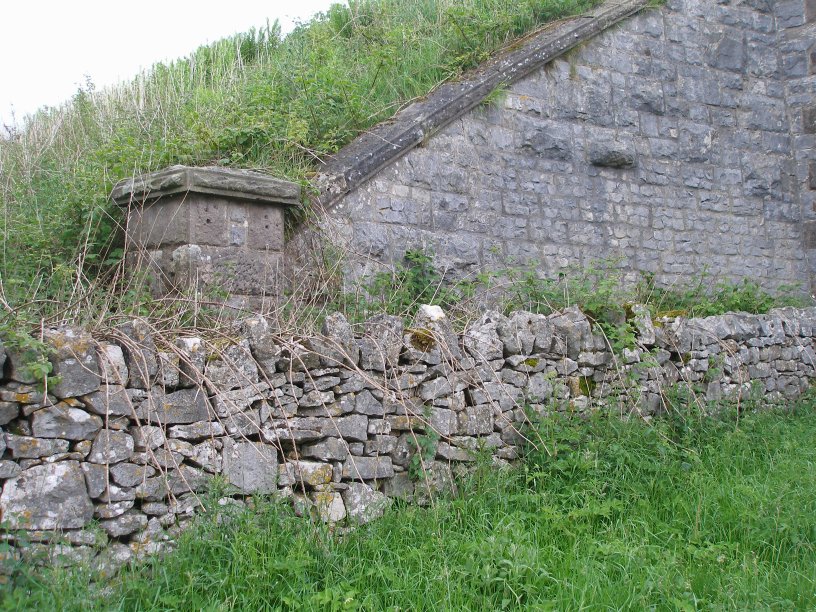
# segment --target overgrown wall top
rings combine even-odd
[[[529,263],[550,276],[569,265],[585,265],[596,258],[619,259],[625,270],[652,272],[666,284],[707,270],[723,278],[752,278],[767,287],[796,282],[807,291],[811,281],[806,249],[816,245],[806,222],[814,218],[809,163],[815,156],[805,108],[814,94],[813,59],[809,54],[815,38],[808,7],[801,0],[778,2],[671,0],[663,7],[648,9],[587,41],[584,45],[510,86],[507,91],[458,119],[341,199],[327,213],[334,224],[330,237],[352,252],[345,274],[351,277],[369,273],[380,264],[399,261],[407,249],[423,248],[436,254],[438,264],[459,274]]]

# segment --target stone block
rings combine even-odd
[[[237,487],[242,493],[271,493],[275,491],[277,486],[278,470],[277,449],[273,446],[267,445],[257,442],[236,442],[227,437],[224,441],[223,460],[223,468],[224,474],[230,484]]]
[[[96,436],[94,440],[93,445],[87,459],[88,463],[107,464],[112,464],[128,460],[133,455],[134,449],[134,441],[133,437],[126,433],[103,428]]]
[[[60,438],[70,440],[89,440],[94,438],[97,432],[101,429],[103,424],[102,419],[79,408],[72,407],[63,401],[55,405],[44,408],[33,413],[31,422],[33,435],[38,438]]]
[[[379,456],[377,457],[349,457],[343,463],[342,479],[347,480],[368,480],[389,478],[394,475],[394,471],[392,461],[389,456]]]
[[[211,420],[211,409],[204,390],[199,388],[183,389],[165,395],[159,391],[154,391],[141,404],[136,412],[136,416],[143,421],[164,425],[187,424]]]
[[[9,529],[77,529],[85,526],[92,520],[94,510],[79,463],[75,461],[64,461],[51,464],[37,466],[24,470],[16,477],[5,482],[0,499],[3,519]]]
[[[59,382],[48,390],[59,398],[77,397],[96,391],[99,387],[101,381],[96,347],[92,337],[88,333],[68,326],[55,329],[49,329],[44,331],[44,341],[52,347],[53,353],[48,357],[54,367],[50,375],[59,376]]]
[[[345,490],[341,494],[345,503],[346,511],[349,519],[356,524],[364,524],[380,518],[391,504],[391,500],[385,495],[375,490],[367,484],[354,482]]]

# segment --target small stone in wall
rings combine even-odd
[[[104,520],[100,521],[100,526],[110,537],[117,538],[129,535],[135,532],[143,530],[147,525],[148,519],[144,514],[133,512],[108,520]]]
[[[175,346],[178,352],[179,362],[179,385],[183,387],[191,387],[198,386],[203,380],[206,356],[205,353],[205,348],[201,339],[193,337],[191,338],[180,338],[175,341]]]
[[[118,326],[118,330],[123,336],[121,344],[128,370],[128,388],[149,389],[158,371],[158,360],[156,347],[152,337],[150,324],[140,318]]]
[[[50,388],[50,392],[59,398],[75,397],[90,393],[99,388],[100,382],[98,359],[95,345],[91,336],[86,332],[69,327],[64,327],[44,331],[44,341],[52,347],[54,352],[49,358],[53,366],[52,375],[59,377],[59,382]]]
[[[97,347],[101,379],[103,384],[110,384],[125,385],[128,379],[128,370],[123,351],[120,346],[111,343],[101,342]]]
[[[180,389],[172,393],[164,394],[157,390],[151,393],[147,400],[142,402],[136,412],[137,418],[164,425],[186,424],[209,420],[211,411],[206,394],[201,388]]]

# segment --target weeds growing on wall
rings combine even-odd
[[[503,44],[545,22],[591,8],[599,0],[522,0],[510,3],[499,0],[355,0],[346,6],[337,4],[283,38],[276,23],[198,48],[189,57],[167,64],[159,64],[129,82],[98,92],[89,81],[65,105],[41,110],[0,138],[0,299],[10,308],[63,301],[86,281],[110,280],[105,276],[122,254],[117,241],[121,212],[112,208],[107,197],[115,181],[176,163],[230,165],[267,171],[277,176],[304,183],[322,159],[377,122],[394,114],[402,105],[484,59]]]
[[[633,347],[635,336],[632,307],[636,303],[646,306],[653,317],[706,317],[730,312],[765,313],[774,307],[810,305],[809,301],[796,286],[780,286],[774,294],[747,278],[737,282],[716,279],[706,272],[684,282],[660,287],[652,274],[640,274],[635,280],[613,260],[594,261],[585,267],[574,266],[565,270],[555,278],[541,277],[532,266],[526,269],[510,268],[480,274],[472,278],[449,280],[434,262],[433,254],[418,250],[407,250],[402,262],[397,262],[391,270],[378,273],[363,283],[359,291],[339,294],[331,299],[326,309],[342,311],[351,321],[360,322],[380,312],[411,318],[421,304],[439,305],[446,311],[456,327],[463,328],[486,304],[507,314],[517,310],[548,314],[573,306],[579,307],[606,337],[615,351]]]
[[[127,570],[116,579],[93,583],[90,570],[19,573],[0,592],[0,608],[12,610],[293,609],[322,610],[667,609],[676,610],[813,609],[816,605],[816,450],[812,442],[816,421],[812,394],[786,410],[744,414],[736,427],[733,412],[701,419],[688,404],[672,419],[657,420],[650,425],[597,415],[589,419],[561,416],[543,420],[539,430],[548,450],[533,451],[516,467],[500,471],[485,461],[459,482],[458,493],[427,508],[398,504],[375,523],[350,530],[335,530],[297,518],[287,506],[256,498],[246,512],[234,512],[210,499],[211,512],[183,535],[175,554]]]

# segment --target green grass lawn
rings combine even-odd
[[[786,410],[716,418],[672,417],[652,424],[608,418],[551,420],[540,427],[540,447],[515,468],[498,471],[483,460],[474,474],[458,483],[458,493],[428,508],[400,505],[376,523],[342,534],[299,519],[280,506],[265,504],[225,525],[206,518],[187,533],[175,554],[124,573],[102,590],[83,573],[58,572],[16,576],[1,599],[6,609],[251,610],[276,609],[356,610],[631,609],[703,610],[816,609],[816,414],[812,398]]]

